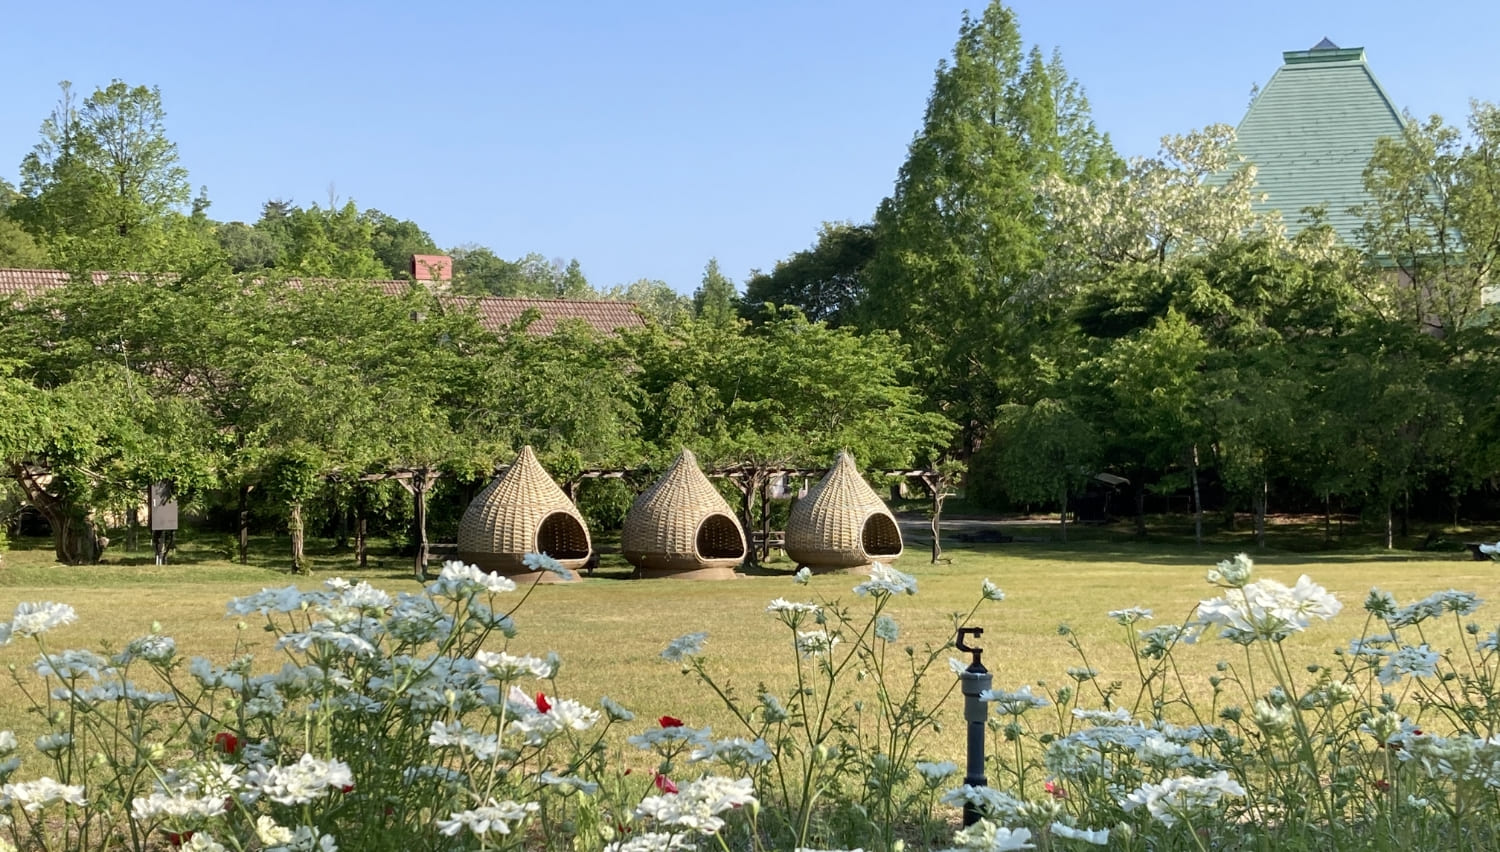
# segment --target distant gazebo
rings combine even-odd
[[[699,468],[692,452],[685,448],[660,479],[635,500],[624,521],[621,536],[622,555],[637,569],[637,576],[644,578],[707,579],[731,579],[747,555],[746,539],[734,512]]]
[[[527,553],[545,553],[571,570],[577,571],[586,565],[592,553],[591,542],[584,520],[576,507],[540,464],[531,448],[526,445],[507,470],[491,482],[470,504],[460,522],[458,533],[458,559],[493,573],[553,581],[559,578],[547,572],[532,572],[522,560]]]
[[[841,452],[824,478],[793,506],[787,524],[785,540],[787,554],[800,565],[819,571],[867,568],[873,561],[890,562],[903,554],[903,544],[898,524],[889,509],[858,472],[852,454]]]

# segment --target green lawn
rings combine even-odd
[[[706,631],[711,665],[749,693],[760,682],[786,685],[794,662],[787,634],[763,609],[771,599],[839,598],[858,608],[853,576],[818,576],[808,588],[793,584],[786,564],[729,582],[634,581],[619,556],[610,556],[596,575],[571,585],[546,585],[536,590],[517,617],[520,635],[510,643],[513,651],[562,654],[561,692],[591,703],[607,693],[649,719],[666,713],[696,724],[711,722],[728,736],[727,717],[710,693],[657,655],[671,639],[687,632]],[[919,577],[920,594],[893,601],[889,611],[901,625],[901,640],[920,646],[948,642],[951,614],[974,606],[982,579],[989,577],[1006,591],[1007,601],[983,606],[973,622],[986,630],[981,644],[998,688],[1063,678],[1065,668],[1081,664],[1055,628],[1065,621],[1081,636],[1104,680],[1132,677],[1134,670],[1119,627],[1104,615],[1109,610],[1138,605],[1155,609],[1158,623],[1183,620],[1197,601],[1215,593],[1202,579],[1206,568],[1235,552],[1237,541],[1219,542],[1200,550],[1190,545],[1133,542],[1116,535],[1085,531],[1068,544],[1046,541],[950,548],[948,565],[927,566],[925,551],[914,549],[896,566]],[[52,648],[118,646],[159,623],[184,654],[227,659],[237,638],[265,643],[257,623],[242,634],[224,614],[228,598],[291,582],[273,555],[241,567],[187,546],[178,564],[157,567],[144,555],[115,556],[100,566],[57,566],[43,548],[8,552],[0,569],[0,619],[22,600],[59,600],[76,606],[79,622],[47,636]],[[1373,584],[1405,601],[1449,586],[1496,598],[1500,566],[1470,561],[1465,554],[1389,555],[1361,550],[1353,553],[1256,553],[1257,573],[1291,583],[1304,572],[1340,596],[1346,608],[1342,616],[1286,643],[1295,660],[1323,659],[1363,629],[1362,599]],[[336,575],[365,580],[392,593],[418,589],[405,560],[388,556],[362,573],[354,569],[352,557],[314,549],[314,577],[295,579],[304,588]],[[21,696],[9,685],[0,692],[0,726],[26,734],[39,729],[38,720],[23,715]],[[1238,650],[1219,641],[1181,650],[1205,682],[1215,661]],[[36,653],[27,641],[0,648],[0,663],[22,666],[22,679],[35,681],[25,667]],[[956,732],[931,748],[958,758],[962,740]],[[1497,619],[1482,609],[1480,622],[1492,626]],[[257,550],[273,554],[272,542],[257,542]],[[934,689],[952,682],[943,670]]]

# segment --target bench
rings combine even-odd
[[[772,531],[767,534],[755,530],[751,535],[751,545],[757,552],[761,552],[769,548],[774,549],[783,554],[785,550],[785,531]]]

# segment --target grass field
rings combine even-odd
[[[1197,601],[1215,593],[1203,580],[1205,569],[1243,547],[1231,539],[1204,546],[1135,542],[1110,533],[1082,530],[1068,544],[1046,541],[950,548],[950,563],[928,566],[925,552],[914,547],[896,566],[919,577],[920,594],[894,600],[888,610],[901,625],[901,642],[921,647],[949,642],[953,613],[971,609],[986,576],[1004,589],[1008,600],[983,606],[972,622],[984,628],[985,660],[999,688],[1064,678],[1065,668],[1082,664],[1057,631],[1060,622],[1074,627],[1104,681],[1134,676],[1133,662],[1123,643],[1123,629],[1104,616],[1111,608],[1152,607],[1159,623],[1182,621]],[[591,703],[607,693],[649,720],[665,713],[730,734],[726,714],[709,691],[658,657],[663,647],[680,634],[706,630],[712,667],[749,694],[759,682],[788,684],[794,660],[788,635],[764,610],[770,599],[837,598],[858,609],[853,576],[817,576],[807,588],[790,581],[791,565],[783,563],[730,582],[640,581],[628,579],[628,565],[607,556],[597,574],[574,584],[540,586],[517,615],[520,635],[509,643],[514,652],[558,651],[565,661],[557,685],[564,694]],[[159,624],[185,654],[227,660],[239,638],[268,648],[257,669],[278,667],[257,624],[242,632],[224,614],[227,599],[295,581],[280,570],[280,558],[269,554],[244,567],[187,546],[176,565],[153,566],[148,555],[126,554],[94,566],[57,566],[46,549],[12,550],[0,566],[0,617],[6,617],[19,600],[56,600],[74,605],[79,622],[47,636],[52,648],[118,646]],[[1391,591],[1403,602],[1438,589],[1461,588],[1492,600],[1500,591],[1500,565],[1469,561],[1467,553],[1389,555],[1363,548],[1356,552],[1253,552],[1258,574],[1291,583],[1303,572],[1341,597],[1345,614],[1286,643],[1294,660],[1331,660],[1330,651],[1362,632],[1361,600],[1372,585]],[[380,566],[358,572],[351,557],[314,549],[314,576],[294,580],[306,589],[334,576],[367,581],[392,593],[418,589],[405,560],[387,557]],[[0,690],[0,728],[35,735],[41,720],[24,715],[21,695],[7,682]],[[1206,681],[1215,661],[1239,650],[1222,642],[1208,642],[1179,652]],[[25,668],[36,652],[27,642],[0,648],[0,664],[20,665],[23,680],[35,680]],[[951,742],[931,742],[934,758],[959,758],[963,745],[955,727]],[[934,694],[952,682],[945,669],[935,677]],[[1482,609],[1479,620],[1488,630],[1498,618]],[[956,694],[946,710],[955,720],[960,710]],[[274,555],[271,542],[258,542],[257,551]]]

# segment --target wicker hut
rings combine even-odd
[[[591,540],[585,524],[577,509],[540,464],[531,448],[525,446],[508,469],[482,490],[470,504],[460,522],[458,533],[458,558],[493,573],[531,577],[540,573],[543,580],[558,579],[551,573],[530,571],[522,561],[526,553],[544,552],[574,572],[587,564],[591,554]]]
[[[785,540],[787,554],[798,563],[817,570],[856,569],[868,566],[874,561],[889,562],[902,555],[903,545],[899,527],[886,505],[860,475],[850,454],[843,451],[822,480],[792,507],[788,520]]]
[[[730,507],[698,467],[693,452],[684,449],[663,476],[635,500],[624,521],[620,540],[624,557],[637,568],[637,576],[688,579],[730,579],[747,554],[745,535]]]

